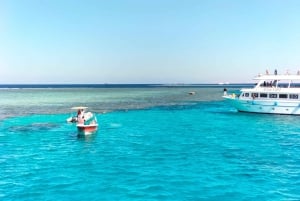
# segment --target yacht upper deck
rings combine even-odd
[[[284,75],[258,75],[258,76],[254,78],[254,80],[258,80],[262,81],[267,80],[286,80],[286,81],[290,80],[293,81],[291,80],[296,80],[300,81],[300,74],[294,75],[286,74]]]

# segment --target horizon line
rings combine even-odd
[[[229,85],[248,84],[252,84],[256,82],[235,82],[233,83],[0,83],[0,86],[7,85],[221,85],[219,86],[225,85]]]

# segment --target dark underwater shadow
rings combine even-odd
[[[24,133],[34,133],[38,132],[38,133],[47,131],[59,128],[60,126],[59,124],[51,123],[31,123],[33,124],[25,125],[12,126],[7,129],[9,132]]]

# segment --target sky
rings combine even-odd
[[[276,68],[279,74],[287,72],[296,73],[300,68],[300,1],[296,0],[109,0],[0,0],[0,84],[100,84],[104,83],[113,84],[145,83],[170,84],[182,83],[187,84],[228,82],[233,83],[240,83],[251,82],[253,77],[268,70],[272,73]]]

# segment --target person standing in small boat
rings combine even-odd
[[[84,111],[81,109],[79,109],[77,114],[77,118],[78,124],[84,124]]]
[[[224,90],[224,96],[227,96],[227,88],[224,88],[223,92]]]

